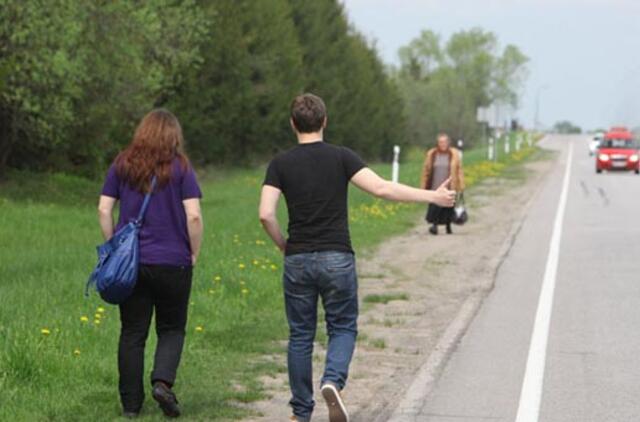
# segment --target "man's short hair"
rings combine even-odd
[[[323,127],[327,115],[325,103],[320,97],[310,93],[306,93],[296,97],[291,104],[291,118],[296,129],[301,133],[311,133],[320,131]]]

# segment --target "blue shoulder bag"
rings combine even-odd
[[[142,206],[136,219],[128,223],[115,233],[108,241],[97,247],[98,262],[94,270],[91,274],[85,288],[85,296],[88,296],[90,285],[94,284],[98,292],[104,301],[113,304],[119,304],[123,302],[132,294],[137,281],[139,261],[139,234],[149,202],[158,180],[154,175],[151,184],[151,190],[145,196]]]

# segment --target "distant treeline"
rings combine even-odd
[[[442,48],[436,35],[427,33],[402,51],[402,67],[388,72],[371,44],[350,25],[339,0],[147,0],[92,1],[74,0],[0,0],[0,173],[10,167],[73,172],[90,176],[100,174],[121,148],[128,143],[138,120],[154,106],[172,109],[182,122],[191,159],[201,165],[213,163],[250,164],[292,144],[287,108],[292,97],[308,90],[325,98],[329,111],[328,139],[337,144],[347,144],[369,159],[388,158],[393,144],[423,142],[439,130],[452,131],[455,136],[473,137],[481,127],[474,121],[476,108],[500,99],[516,105],[515,79],[526,59],[515,47],[508,47],[501,58],[494,55],[496,36],[478,30],[457,34]]]
[[[519,107],[520,92],[527,73],[528,58],[514,45],[508,45],[500,50],[496,34],[476,28],[455,33],[445,42],[437,33],[426,30],[409,44],[400,50],[401,67],[394,73],[405,102],[407,121],[407,136],[411,139],[434,139],[438,131],[446,131],[455,139],[464,139],[467,146],[482,138],[483,127],[478,121],[478,109],[492,107],[493,114],[503,115],[502,121],[496,122],[500,126],[508,126],[506,120]]]

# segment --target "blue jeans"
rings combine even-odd
[[[309,420],[314,407],[312,379],[312,355],[317,323],[317,310],[318,298],[322,298],[327,331],[329,339],[324,374],[320,383],[332,382],[339,389],[343,388],[347,380],[349,367],[353,354],[357,332],[358,301],[357,294],[357,280],[354,255],[350,253],[329,251],[298,254],[287,256],[285,260],[283,279],[286,311],[290,332],[288,350],[288,362],[289,380],[292,393],[290,404],[296,417],[304,422]]]

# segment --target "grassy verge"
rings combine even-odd
[[[94,246],[101,241],[94,209],[100,184],[64,175],[47,176],[16,173],[0,186],[0,314],[0,389],[3,393],[0,409],[0,420],[26,421],[47,420],[113,420],[119,413],[117,390],[116,351],[119,322],[117,308],[104,305],[94,294],[87,300],[82,295],[84,283],[94,263]],[[285,369],[261,357],[283,350],[286,328],[280,283],[281,257],[262,232],[256,216],[263,170],[241,170],[223,176],[202,174],[203,206],[206,230],[201,260],[195,272],[188,328],[188,337],[177,386],[188,420],[210,420],[240,417],[248,412],[238,403],[255,401],[264,397],[259,378]],[[355,248],[360,252],[413,225],[422,206],[385,203],[352,189],[350,200],[350,215]],[[466,178],[471,185],[486,177],[499,175],[504,168],[525,159],[535,148],[528,148],[494,163],[483,162],[486,151],[482,148],[465,153]],[[401,166],[401,181],[415,185],[419,179],[422,153],[412,151]],[[159,411],[148,402],[142,420],[162,420]],[[147,354],[147,366],[151,363],[155,337],[152,333]],[[390,165],[372,166],[387,178],[390,173]]]

